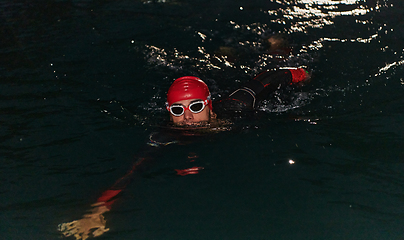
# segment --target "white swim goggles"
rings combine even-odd
[[[199,113],[203,111],[206,105],[208,105],[209,101],[210,100],[198,100],[188,104],[190,105],[186,107],[180,104],[174,104],[170,106],[169,107],[167,103],[166,109],[174,116],[178,117],[184,114],[185,110],[188,110],[194,114]]]

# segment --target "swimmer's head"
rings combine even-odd
[[[185,124],[189,125],[195,123],[209,121],[212,113],[212,104],[210,92],[207,85],[200,79],[196,77],[190,76],[187,76],[176,79],[170,87],[167,94],[167,99],[166,108],[170,113],[170,117],[173,122],[179,124]],[[208,106],[208,108],[204,107]]]
[[[169,107],[174,103],[182,100],[197,99],[205,100],[209,101],[208,106],[211,110],[212,104],[210,97],[210,92],[207,85],[200,79],[196,77],[190,76],[187,76],[176,79],[170,87],[167,94],[167,102]]]

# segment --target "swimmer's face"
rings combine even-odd
[[[194,113],[187,109],[184,112],[181,116],[174,116],[174,115],[170,113],[170,118],[174,124],[179,125],[194,125],[203,122],[208,122],[213,114],[208,106],[207,107],[206,105],[202,111],[198,113]],[[172,104],[173,105],[181,105],[185,107],[189,107],[189,105],[195,102],[201,101],[201,99],[192,99],[188,100],[184,100],[178,101]]]

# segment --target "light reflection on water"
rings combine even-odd
[[[274,10],[268,10],[267,13],[278,17],[277,19],[270,21],[280,24],[291,24],[290,28],[284,30],[288,32],[305,32],[311,28],[317,28],[321,29],[325,26],[334,24],[333,18],[344,16],[363,16],[374,10],[373,8],[366,5],[364,1],[330,1],[324,0],[320,1],[316,0],[298,0],[297,3],[286,1],[285,2],[288,7]],[[376,5],[375,10],[379,9],[380,6]],[[346,10],[346,6],[349,6],[350,10]],[[357,4],[362,2],[365,4]]]
[[[329,49],[323,49],[333,43],[342,44],[365,44],[380,43],[383,36],[394,31],[389,25],[375,22],[374,15],[382,10],[394,6],[381,1],[371,3],[364,1],[319,1],[302,0],[298,1],[276,1],[278,8],[272,9],[260,9],[262,21],[247,23],[239,23],[233,19],[227,22],[226,27],[234,29],[231,36],[219,36],[225,40],[224,44],[213,51],[205,46],[216,39],[218,35],[205,29],[191,28],[187,30],[199,40],[199,45],[192,50],[184,50],[179,45],[175,48],[153,45],[145,45],[144,53],[149,64],[157,69],[163,67],[185,74],[194,74],[208,81],[214,90],[214,95],[224,95],[223,89],[220,89],[220,80],[215,77],[215,73],[224,72],[234,72],[240,76],[244,75],[251,76],[263,70],[285,66],[301,66],[311,68],[315,68],[318,61]],[[288,103],[282,100],[262,103],[261,110],[272,112],[282,112],[302,107],[318,96],[324,96],[333,92],[340,92],[344,94],[369,85],[373,80],[371,79],[386,73],[390,68],[396,68],[404,62],[401,60],[390,63],[381,63],[378,72],[369,72],[359,84],[351,85],[351,82],[309,90],[302,93],[292,93],[294,101]],[[267,39],[277,34],[282,34],[293,40],[301,34],[306,34],[309,41],[291,44],[286,47],[276,51],[271,51],[266,44]],[[334,28],[339,28],[342,22],[348,22],[353,26],[346,31],[334,31]],[[382,50],[397,54],[398,50],[385,45]],[[274,25],[284,26],[282,31],[277,32],[273,31]],[[351,70],[357,73],[361,66]],[[237,79],[228,79],[233,82],[241,82]],[[246,61],[240,61],[239,57],[247,59]],[[271,19],[264,18],[265,15],[269,15]],[[402,51],[398,57],[402,59]],[[247,56],[242,54],[248,52]]]

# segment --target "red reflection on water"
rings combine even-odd
[[[183,176],[191,174],[198,174],[200,169],[201,170],[205,168],[202,167],[191,167],[193,168],[183,169],[175,169],[175,170],[177,173],[177,175]]]

